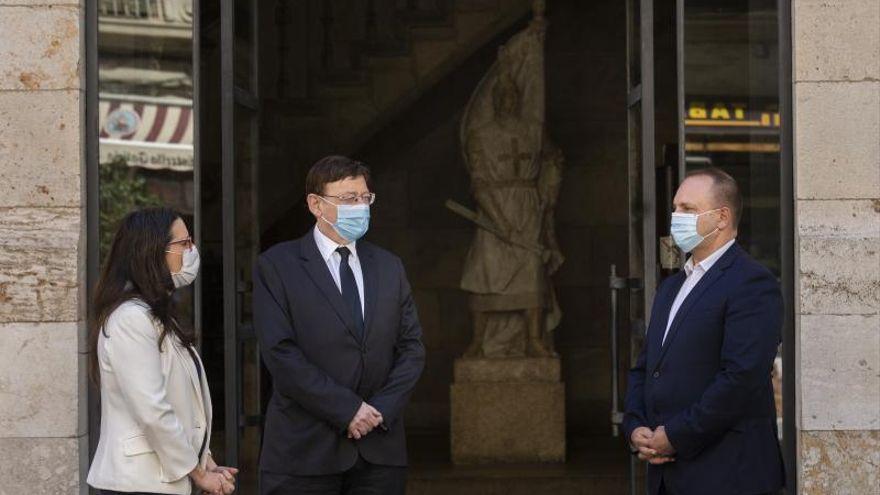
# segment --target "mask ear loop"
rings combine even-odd
[[[328,200],[322,196],[314,193],[310,193],[317,197],[321,200],[330,204],[334,206],[338,206]],[[326,223],[332,227],[334,226],[334,224],[328,221],[324,216],[323,211],[321,211],[321,213],[319,217],[318,218]]]
[[[716,227],[712,232],[700,237],[703,237],[703,241],[701,241],[701,243],[711,236],[719,232],[720,230],[716,225]],[[697,217],[716,211],[718,211],[723,208],[716,208],[711,210],[709,210],[696,215],[698,216]]]
[[[181,257],[181,269],[175,272],[173,271],[169,271],[172,275],[181,273],[183,269],[183,262],[182,258],[184,254],[184,251],[179,252],[167,250],[165,250],[166,255],[167,254],[179,254]]]

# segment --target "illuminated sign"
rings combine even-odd
[[[687,113],[685,121],[686,126],[721,127],[743,127],[778,128],[780,124],[780,114],[775,108],[759,110],[751,109],[744,104],[739,103],[695,101],[688,102]]]

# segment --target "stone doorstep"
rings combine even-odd
[[[560,360],[556,358],[511,358],[499,359],[477,358],[459,358],[454,361],[454,383],[509,382],[546,382],[557,383],[561,381]]]

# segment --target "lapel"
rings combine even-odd
[[[195,369],[195,365],[190,354],[183,345],[177,342],[169,342],[170,346],[174,351],[178,359],[182,360],[181,363],[188,375],[192,386],[195,392],[199,409],[202,414],[207,418],[207,413],[203,393],[202,384]],[[203,375],[204,373],[204,366],[203,369]]]
[[[212,417],[212,409],[211,398],[204,364],[198,352],[194,348],[196,359],[197,359],[202,370],[203,379],[199,385],[202,393],[202,403],[204,406],[204,410],[206,418],[207,426],[209,428],[211,427]]]
[[[657,363],[658,367],[669,348],[672,344],[684,319],[688,313],[695,305],[703,293],[719,279],[730,265],[739,253],[739,247],[735,242],[728,250],[709,270],[700,280],[697,284],[684,300],[671,325],[666,339],[662,346]],[[675,295],[679,291],[675,291]]]
[[[300,256],[305,270],[314,283],[333,308],[352,337],[360,343],[354,321],[330,272],[325,261],[319,251],[312,231],[311,230],[299,240]]]
[[[369,244],[360,241],[357,247],[357,251],[363,275],[365,304],[364,305],[364,341],[368,339],[370,327],[374,316],[377,297],[378,271],[374,254]]]
[[[213,415],[210,392],[207,380],[206,369],[202,360],[198,352],[196,350],[195,355],[201,367],[203,379],[200,384],[202,393],[202,401],[205,420],[205,427],[207,436],[209,443],[212,433],[212,427]],[[203,454],[203,459],[199,460],[203,468],[207,459],[207,455],[209,451],[209,446],[206,446],[205,452]]]
[[[668,288],[663,295],[663,299],[659,303],[658,307],[659,313],[652,323],[654,328],[649,337],[652,348],[658,356],[662,343],[663,335],[665,331],[673,302],[684,282],[686,277],[683,270],[675,274]]]

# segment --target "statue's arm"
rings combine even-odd
[[[561,184],[562,167],[564,159],[559,149],[551,145],[550,151],[542,160],[542,166],[539,177],[539,196],[541,200],[543,213],[542,220],[542,240],[545,246],[551,252],[547,268],[550,273],[554,273],[564,261],[557,239],[555,225],[555,207],[557,203]]]

